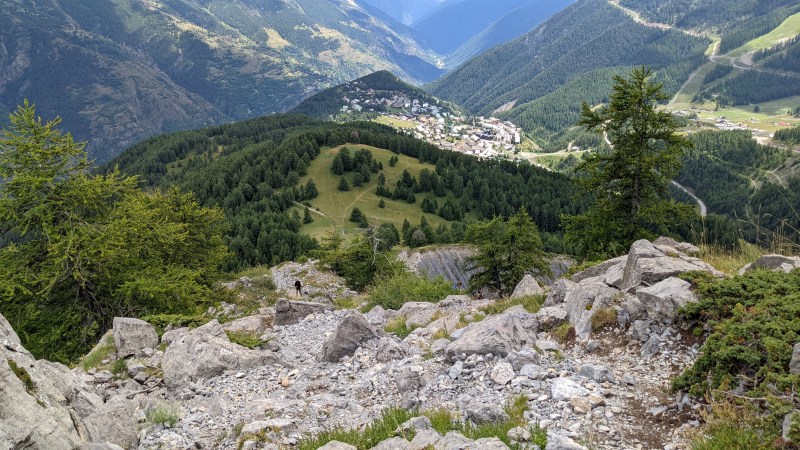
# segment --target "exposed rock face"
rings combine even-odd
[[[299,301],[293,301],[285,299],[280,299],[275,305],[275,312],[274,325],[286,325],[296,323],[311,314],[332,310],[334,308],[329,305],[318,303]]]
[[[434,278],[440,275],[452,284],[460,283],[465,289],[469,284],[470,277],[477,271],[468,269],[468,259],[476,254],[475,249],[468,246],[444,246],[435,249],[422,251],[416,250],[407,250],[400,253],[397,258],[404,262],[409,269],[419,275]]]
[[[247,333],[259,336],[263,334],[268,330],[273,319],[272,317],[263,315],[253,315],[231,321],[222,325],[223,330],[227,332],[238,333]]]
[[[125,448],[132,448],[138,444],[138,425],[134,415],[140,405],[137,401],[128,400],[123,396],[118,396],[111,399],[91,415],[85,419],[85,424],[91,440],[99,442],[112,442]]]
[[[570,278],[574,282],[580,282],[589,278],[594,278],[602,275],[612,267],[620,264],[624,265],[627,260],[627,256],[621,256],[603,262],[575,274]]]
[[[529,274],[525,274],[523,278],[517,285],[512,293],[511,298],[517,298],[521,297],[539,295],[544,293],[544,289],[540,286],[538,282],[533,276]]]
[[[332,336],[324,343],[322,351],[321,360],[329,362],[338,362],[342,357],[352,355],[358,347],[367,341],[378,337],[378,334],[361,314],[355,313],[348,316],[341,322]]]
[[[272,279],[277,289],[284,292],[288,296],[296,296],[295,283],[299,279],[302,284],[302,293],[304,298],[322,297],[330,300],[341,297],[357,296],[357,292],[348,289],[344,279],[328,271],[320,269],[317,261],[312,260],[305,263],[290,262],[284,263],[276,267],[271,268]]]
[[[633,244],[627,257],[622,283],[618,287],[623,291],[633,290],[639,286],[651,286],[667,278],[691,271],[706,271],[721,276],[725,276],[698,258],[687,256],[670,247],[662,246],[658,248],[647,240],[639,240]],[[671,250],[675,250],[673,254]]]
[[[566,318],[575,328],[577,336],[582,339],[587,339],[592,331],[592,318],[599,310],[609,307],[620,300],[625,296],[620,291],[592,278],[579,283],[575,283],[565,279],[559,280],[546,300],[545,305],[560,306],[566,313]]]
[[[800,343],[796,343],[793,348],[792,356],[789,367],[790,374],[796,374],[800,373]]]
[[[175,390],[190,382],[209,378],[219,375],[227,370],[240,370],[272,363],[276,360],[269,352],[258,350],[250,350],[244,347],[231,343],[218,323],[214,320],[208,324],[179,336],[165,351],[162,362],[165,382],[168,388]]]
[[[82,419],[102,404],[102,399],[63,365],[46,361],[38,361],[20,345],[20,340],[4,317],[0,314],[0,448],[27,449],[74,449],[83,443],[86,434]],[[73,405],[79,405],[80,414],[71,409]]]
[[[144,349],[152,349],[158,346],[159,340],[158,335],[154,327],[148,323],[140,319],[132,318],[115,317],[113,321],[114,339],[118,356],[122,358],[133,355],[136,356],[141,356]]]
[[[481,321],[468,326],[460,337],[447,346],[446,353],[450,359],[456,359],[462,355],[483,354],[489,354],[505,356],[514,350],[518,350],[532,341],[532,338],[524,327],[521,320],[512,314],[503,314],[489,317]]]
[[[670,277],[652,286],[639,289],[636,293],[637,298],[641,301],[645,308],[648,316],[652,319],[659,319],[663,318],[672,319],[676,317],[678,309],[690,302],[697,302],[698,298],[691,290],[691,283],[674,277]]]
[[[771,254],[762,256],[752,263],[745,265],[738,273],[742,275],[757,268],[762,268],[775,271],[782,271],[787,273],[795,269],[800,268],[800,257],[791,257],[775,254]]]
[[[652,242],[656,246],[666,246],[671,247],[683,253],[690,255],[695,255],[699,253],[700,249],[696,246],[692,244],[688,243],[681,243],[671,238],[662,236]]]

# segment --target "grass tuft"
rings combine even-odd
[[[237,344],[250,349],[254,349],[259,347],[265,343],[266,341],[261,340],[260,337],[252,333],[242,332],[233,332],[227,331],[225,332],[229,339],[232,343]]]
[[[387,323],[384,328],[386,332],[395,334],[398,338],[402,339],[406,337],[418,327],[408,327],[404,316],[398,316]]]
[[[83,370],[87,371],[93,368],[97,368],[101,366],[102,362],[116,352],[116,349],[113,336],[108,336],[104,341],[91,352],[82,358],[79,363]]]
[[[22,367],[18,366],[15,361],[11,359],[7,359],[7,362],[12,371],[18,379],[22,382],[25,387],[27,393],[31,395],[35,395],[36,388],[35,384],[31,378],[29,373]]]
[[[171,427],[175,426],[179,420],[180,412],[180,408],[174,405],[160,404],[146,412],[147,421],[151,424],[167,424]]]
[[[612,327],[617,324],[618,312],[613,308],[608,307],[606,308],[602,308],[595,312],[591,319],[591,327],[592,331],[597,331],[603,329]]]
[[[519,305],[523,306],[528,313],[536,313],[541,307],[545,299],[545,295],[538,295],[534,296],[527,296],[515,298],[509,298],[494,302],[480,309],[480,310],[488,315],[493,315],[500,314],[512,307]]]

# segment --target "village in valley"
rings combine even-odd
[[[416,98],[400,91],[377,91],[373,89],[361,89],[355,81],[347,85],[348,89],[339,114],[345,118],[365,117],[394,127],[417,138],[446,150],[454,151],[487,159],[494,158],[517,159],[518,147],[522,139],[522,130],[511,122],[491,117],[467,117],[453,107],[430,97]]]

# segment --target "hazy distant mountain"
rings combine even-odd
[[[368,4],[374,6],[403,24],[410,25],[424,17],[441,6],[446,0],[363,0]]]
[[[63,0],[48,2],[29,0],[0,0],[0,113],[11,111],[27,97],[44,117],[63,116],[65,129],[73,132],[78,139],[89,140],[91,154],[102,161],[143,138],[168,131],[245,118],[289,109],[310,93],[382,69],[390,70],[408,80],[429,81],[442,73],[431,62],[435,55],[419,47],[408,29],[398,24],[388,25],[351,0],[165,0],[158,2],[143,0]]]

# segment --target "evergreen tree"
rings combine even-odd
[[[137,188],[138,180],[115,171],[105,176],[86,174],[89,164],[84,146],[57,129],[60,119],[44,123],[26,101],[10,118],[10,127],[0,139],[0,228],[5,244],[0,250],[0,311],[18,332],[26,348],[38,357],[67,362],[83,354],[110,328],[113,317],[161,313],[192,314],[205,309],[217,296],[212,288],[219,275],[219,267],[228,256],[222,236],[227,227],[220,209],[201,208],[190,194],[183,194],[175,190],[143,192]]]
[[[564,217],[567,233],[566,240],[594,257],[598,257],[625,253],[633,241],[642,238],[652,238],[657,234],[665,234],[691,216],[690,207],[668,199],[668,184],[679,171],[684,150],[692,145],[686,138],[675,133],[678,126],[673,116],[669,112],[657,110],[657,102],[668,99],[660,84],[649,81],[652,74],[650,68],[635,68],[627,79],[616,75],[609,105],[593,111],[587,103],[583,104],[579,124],[594,132],[607,137],[612,147],[610,152],[593,154],[578,166],[579,179],[586,192],[593,196],[594,202],[587,212],[582,215]]]
[[[385,203],[384,199],[380,199],[379,204],[378,203],[379,208],[385,208]]]
[[[337,187],[338,191],[349,191],[350,187],[347,181],[344,177],[342,177]]]
[[[397,156],[395,155],[393,155],[389,160],[389,166],[391,167],[395,167],[399,160]]]
[[[304,189],[305,193],[305,197],[304,195],[305,200],[310,200],[316,198],[319,194],[318,190],[315,183],[313,179],[309,179]]]
[[[309,224],[313,222],[313,219],[311,215],[310,211],[308,207],[306,207],[304,211],[303,219],[303,223],[305,224]]]
[[[358,187],[362,187],[364,183],[364,180],[361,174],[362,173],[356,172],[353,178],[353,186]]]
[[[498,217],[491,220],[470,224],[466,231],[466,240],[478,246],[478,254],[468,260],[478,271],[470,280],[471,289],[478,289],[488,287],[504,295],[510,294],[527,271],[538,273],[549,273],[549,267],[544,255],[542,242],[537,227],[524,208],[505,221]]]

